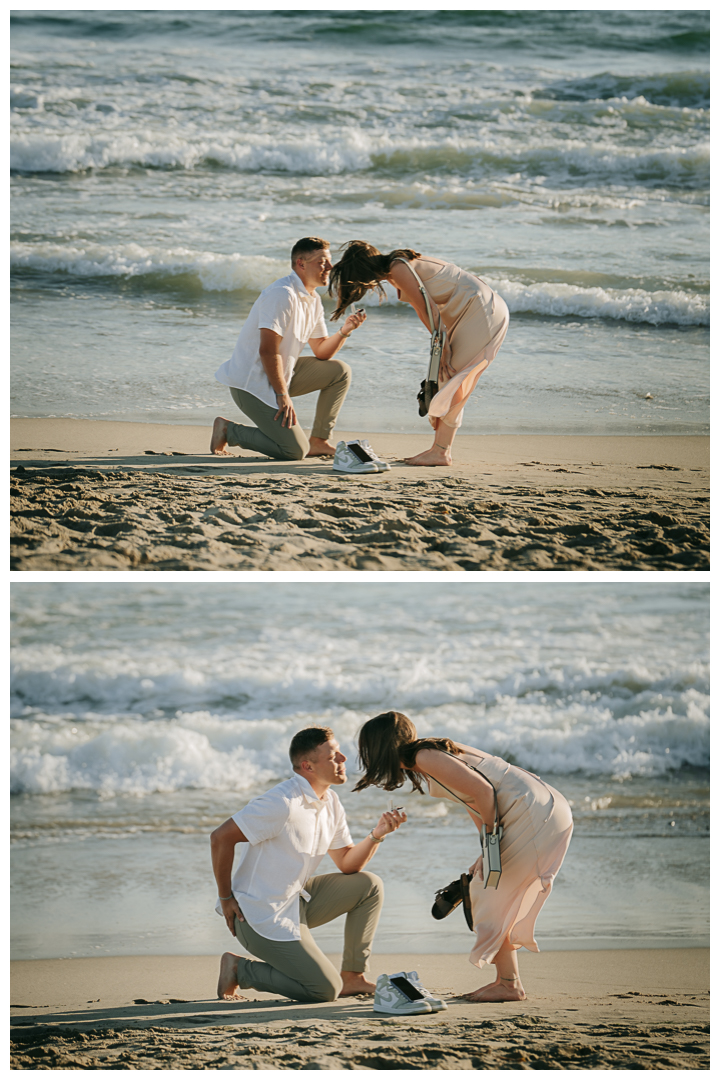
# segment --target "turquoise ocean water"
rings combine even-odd
[[[408,713],[422,734],[446,734],[517,763],[554,783],[572,802],[576,828],[567,859],[537,926],[540,949],[705,945],[709,919],[709,717],[708,590],[703,584],[683,583],[207,583],[44,583],[13,583],[11,747],[12,954],[16,958],[141,954],[211,954],[229,947],[229,935],[216,913],[209,851],[209,832],[254,795],[289,775],[287,748],[293,732],[314,723],[332,726],[349,757],[350,782],[340,790],[353,837],[360,840],[389,806],[385,792],[352,793],[356,733],[366,718],[392,707]],[[400,790],[392,797],[408,811],[409,823],[383,844],[371,866],[385,879],[387,897],[376,944],[378,952],[464,952],[472,941],[459,911],[440,924],[429,916],[434,893],[475,861],[478,835],[459,806]],[[316,932],[327,949],[339,948],[338,927]],[[320,872],[335,870],[327,858]]]
[[[347,239],[364,238],[385,249],[407,245],[457,263],[485,277],[506,298],[512,317],[506,344],[466,410],[465,432],[704,433],[708,423],[709,11],[355,11],[15,11],[11,31],[12,306],[13,414],[202,424],[233,405],[212,374],[231,353],[243,319],[262,287],[287,272],[288,249],[299,236],[318,233],[336,248]],[[340,422],[358,430],[424,430],[413,400],[425,363],[427,335],[408,306],[369,302],[369,320],[342,353],[353,364],[354,382]],[[300,416],[307,424],[313,405],[305,401]]]

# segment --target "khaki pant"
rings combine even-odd
[[[276,420],[277,406],[270,406],[246,391],[231,386],[230,391],[234,401],[245,415],[255,423],[255,428],[228,422],[226,442],[282,460],[299,460],[306,456],[309,446],[308,439],[299,424],[283,428],[280,418]],[[323,360],[309,356],[300,356],[288,389],[291,397],[301,396],[320,390],[311,435],[316,438],[328,439],[334,427],[341,407],[351,382],[351,368],[341,360]]]
[[[260,936],[245,922],[235,919],[235,934],[241,944],[259,960],[240,958],[237,965],[238,986],[282,995],[295,1000],[311,1002],[332,1001],[338,997],[342,988],[342,980],[338,972],[314,941],[309,929],[346,914],[344,948],[341,971],[366,972],[383,899],[382,880],[370,872],[361,871],[353,874],[334,873],[310,879],[304,887],[311,896],[311,901],[300,900],[301,940],[277,941]]]

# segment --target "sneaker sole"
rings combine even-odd
[[[427,1015],[435,1011],[431,1008],[423,1009],[394,1010],[389,1008],[380,1008],[374,1007],[373,1011],[379,1013],[386,1015],[404,1016],[413,1015]]]
[[[374,468],[346,468],[340,467],[334,464],[333,466],[333,470],[349,475],[360,475],[373,474],[381,470]]]

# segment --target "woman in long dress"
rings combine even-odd
[[[354,790],[374,785],[393,791],[410,778],[414,790],[422,791],[425,782],[431,797],[456,798],[464,803],[479,833],[483,822],[491,832],[495,815],[495,795],[503,832],[501,844],[502,871],[497,889],[483,886],[482,855],[471,867],[470,895],[476,940],[468,960],[479,968],[491,962],[496,966],[496,980],[465,996],[471,1001],[519,1001],[526,997],[519,974],[517,951],[522,947],[539,952],[534,935],[535,921],[550,892],[569,845],[573,827],[571,810],[564,796],[541,779],[499,758],[446,738],[418,739],[414,725],[404,714],[392,711],[377,716],[363,725],[357,745],[364,773]]]
[[[350,241],[343,247],[343,255],[333,267],[330,276],[330,293],[338,300],[331,319],[338,320],[350,305],[360,300],[370,288],[384,294],[383,282],[387,282],[396,288],[399,300],[410,303],[425,326],[431,331],[425,299],[421,291],[421,283],[428,296],[436,327],[440,324],[448,334],[439,372],[439,390],[429,406],[428,417],[435,432],[434,442],[429,450],[406,460],[410,464],[420,466],[448,466],[452,464],[451,446],[462,421],[463,409],[480,376],[493,360],[501,346],[508,328],[509,314],[504,300],[488,285],[475,275],[441,259],[425,256],[411,249],[397,249],[385,255],[365,241]]]

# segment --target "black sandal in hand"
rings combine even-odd
[[[444,919],[462,903],[466,922],[470,930],[474,930],[469,888],[470,880],[467,874],[462,874],[460,878],[437,892],[435,902],[431,910],[432,917],[438,920]]]

